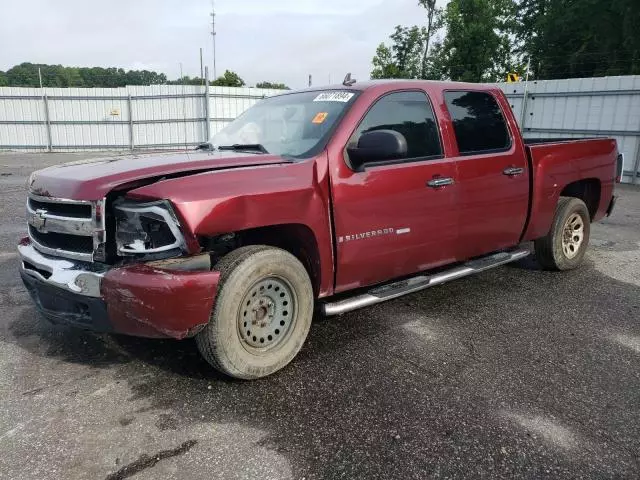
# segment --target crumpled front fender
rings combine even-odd
[[[103,278],[101,285],[101,294],[107,306],[108,316],[115,332],[144,337],[166,337],[181,339],[192,336],[207,325],[211,314],[220,276],[218,271],[182,271],[159,268],[145,263],[109,270]]]

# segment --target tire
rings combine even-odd
[[[581,265],[588,246],[590,233],[590,215],[586,205],[582,200],[571,197],[560,197],[550,231],[546,236],[534,241],[536,258],[541,266],[547,270],[557,270],[561,271],[574,269]]]
[[[231,377],[248,380],[260,378],[271,374],[283,368],[298,354],[309,332],[314,309],[314,296],[311,282],[306,270],[299,260],[287,251],[267,246],[246,246],[231,252],[220,260],[214,268],[221,273],[216,300],[209,323],[196,337],[196,343],[201,354],[214,368]]]

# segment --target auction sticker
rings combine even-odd
[[[334,91],[332,92],[324,92],[319,94],[313,101],[316,102],[341,102],[345,103],[349,101],[354,95],[354,93],[342,91]]]
[[[328,115],[328,112],[320,112],[313,118],[312,123],[316,124],[320,124],[323,123],[326,119]]]

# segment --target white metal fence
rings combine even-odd
[[[520,123],[524,136],[528,138],[587,137],[616,137],[620,151],[624,154],[624,182],[639,182],[640,175],[640,76],[620,76],[616,77],[536,81],[528,82],[525,95],[525,83],[500,83],[500,87],[508,97],[510,104]]]
[[[258,100],[281,91],[264,89],[167,85],[133,86],[121,88],[29,88],[7,87],[0,88],[0,150],[44,151],[67,151],[97,149],[142,149],[192,146],[202,143]]]
[[[203,87],[197,86],[132,86],[124,88],[107,89],[95,88],[26,88],[0,87],[0,150],[45,151],[65,151],[99,149],[140,149],[193,146],[203,142],[255,102],[279,91],[250,88]],[[624,157],[624,182],[638,181],[640,174],[640,76],[541,81],[498,84],[507,96],[526,137],[534,138],[614,136]]]

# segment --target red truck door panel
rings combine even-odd
[[[339,159],[337,172],[332,173],[333,208],[337,258],[336,292],[376,283],[396,277],[455,261],[455,248],[457,233],[457,220],[454,215],[456,185],[436,186],[432,180],[456,179],[456,161],[442,158],[442,148],[433,110],[425,93],[421,91],[391,92],[380,98],[366,114],[349,141],[349,145],[355,145],[360,135],[368,130],[389,129],[402,133],[407,140],[408,158],[400,160],[377,162],[355,171],[350,168],[345,150],[341,154],[344,158]]]
[[[459,227],[458,257],[462,259],[480,255],[517,244],[522,234],[528,210],[529,192],[529,172],[525,152],[519,136],[512,115],[504,115],[504,111],[509,108],[500,97],[481,91],[445,91],[444,98],[455,135],[454,153],[458,168],[457,185],[457,203]]]

